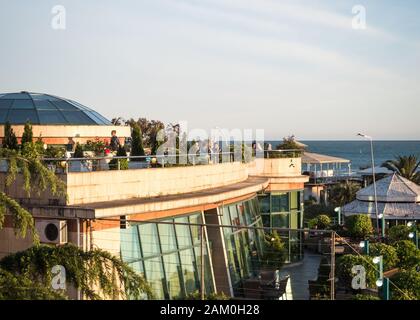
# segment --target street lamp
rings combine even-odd
[[[337,213],[338,217],[338,225],[341,225],[341,207],[337,207],[333,210]]]
[[[373,182],[374,190],[374,200],[375,204],[376,220],[378,236],[379,236],[379,214],[377,196],[376,180],[375,173],[375,164],[374,160],[373,143],[373,138],[367,135],[360,133],[357,135],[366,139],[370,140],[371,153],[372,171]],[[384,216],[383,214],[381,219],[382,225],[382,238],[386,237],[385,236],[385,225]]]

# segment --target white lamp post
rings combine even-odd
[[[375,174],[375,164],[374,159],[373,142],[373,138],[367,135],[358,132],[358,136],[360,136],[366,139],[370,140],[371,156],[372,168],[372,172],[374,191],[374,199],[376,216],[378,237],[379,235],[379,215],[377,197],[376,179]],[[384,216],[383,214],[381,219],[382,221],[382,238],[386,237],[385,236],[385,227]]]

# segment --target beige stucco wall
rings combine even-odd
[[[278,158],[276,159],[256,159],[252,162],[248,164],[249,170],[249,174],[252,175],[271,177],[294,177],[301,176],[301,158]]]
[[[119,200],[134,198],[141,198],[154,197],[168,195],[173,195],[220,187],[244,181],[248,178],[248,169],[246,165],[238,162],[233,163],[226,163],[214,165],[202,165],[183,167],[138,169],[115,171],[105,171],[91,172],[69,173],[67,179],[68,205],[86,204],[96,202]]]

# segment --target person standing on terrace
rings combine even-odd
[[[113,152],[118,150],[118,149],[120,146],[120,142],[116,134],[116,130],[112,130],[111,135],[112,135],[110,143],[110,147]]]

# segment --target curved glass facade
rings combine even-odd
[[[71,100],[45,94],[23,92],[15,93],[0,94],[0,124],[4,124],[8,121],[11,124],[23,124],[29,121],[33,124],[38,125],[113,125],[110,121],[95,111]]]
[[[184,216],[161,220],[163,222],[177,222],[183,224],[151,223],[137,223],[121,230],[121,258],[138,272],[143,275],[151,286],[156,299],[176,299],[183,298],[200,289],[201,253],[200,226],[187,224],[200,224],[204,220],[201,211]],[[205,286],[207,294],[213,292],[213,280],[206,244],[204,252]]]
[[[264,233],[263,229],[233,228],[223,227],[223,232],[228,263],[228,267],[232,285],[235,291],[240,285],[241,280],[257,276],[259,271],[259,259],[264,249]],[[261,216],[259,215],[258,200],[256,197],[254,199],[223,206],[222,225],[243,226],[263,227]]]
[[[262,194],[258,196],[260,207],[260,211],[264,227],[299,229],[303,228],[303,191],[290,191],[288,192],[274,192]],[[302,237],[301,232],[295,231],[281,231],[279,234],[285,242],[288,249],[288,262],[293,262],[303,259],[302,242]]]

